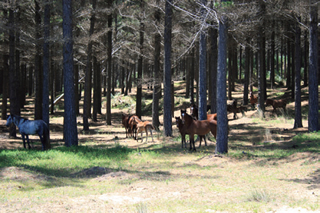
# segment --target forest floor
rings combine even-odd
[[[163,152],[163,158],[159,157],[137,160],[137,165],[123,164],[123,168],[112,168],[108,170],[104,167],[95,166],[79,172],[86,177],[80,180],[69,177],[63,178],[72,180],[73,184],[66,184],[43,189],[50,195],[40,198],[43,192],[32,190],[16,198],[0,197],[0,212],[320,212],[320,157],[318,152],[299,151],[295,152],[296,144],[292,137],[301,134],[306,133],[308,124],[305,111],[307,107],[307,88],[303,88],[302,106],[303,110],[303,128],[293,129],[294,105],[291,101],[287,106],[287,114],[280,110],[274,113],[271,107],[266,107],[265,120],[258,119],[257,110],[249,107],[245,115],[238,113],[238,119],[233,119],[233,114],[228,114],[229,124],[229,155],[214,155],[215,141],[211,135],[207,148],[203,143],[201,148],[197,148],[197,152],[190,152],[186,149],[182,149],[178,130],[173,119],[173,137],[163,137],[162,125],[159,132],[154,132],[154,142],[149,135],[148,142],[126,138],[125,131],[121,122],[121,113],[134,113],[135,107],[124,95],[113,96],[112,125],[105,125],[104,110],[98,117],[98,122],[90,122],[90,130],[85,133],[82,129],[82,117],[77,117],[79,145],[105,149],[119,145],[138,150],[154,150]],[[5,167],[0,169],[0,180],[8,180],[12,183],[20,180],[20,185],[0,185],[0,190],[7,190],[9,194],[13,188],[18,187],[28,179],[36,182],[39,178],[49,180],[57,178],[20,167]],[[50,136],[53,149],[60,146],[64,146],[63,134],[63,102],[56,106],[55,114],[50,116]],[[0,120],[0,150],[22,149],[22,141],[19,133],[16,138],[9,138],[5,120]],[[179,82],[176,86],[175,107],[175,116],[180,116],[180,109],[188,108],[188,100],[183,97],[183,86]],[[283,87],[276,90],[268,90],[268,94],[272,97],[288,97],[287,90]],[[28,104],[22,111],[22,116],[31,118],[33,110],[33,99],[28,99]],[[292,153],[286,156],[278,158],[269,153],[276,149]],[[153,93],[144,88],[144,102],[148,106]],[[232,95],[238,100],[239,106],[241,98],[241,84]],[[141,120],[151,120],[151,112],[147,110]],[[35,149],[40,149],[40,143],[32,143]],[[271,156],[264,156],[259,153],[265,151]],[[37,141],[39,137],[29,136],[33,141]],[[159,121],[162,123],[162,113]]]

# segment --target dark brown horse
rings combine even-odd
[[[139,119],[140,120],[138,116],[134,115],[133,115],[129,118],[128,123],[128,125],[130,130],[130,134],[132,138],[133,136],[136,141],[137,138],[137,124],[136,119]]]
[[[186,138],[185,140],[186,132],[186,127],[183,123],[182,125],[182,121],[180,117],[175,117],[176,121],[176,124],[178,128],[181,135],[182,148],[184,148],[183,145],[184,144],[186,149]],[[205,146],[207,146],[207,144],[205,135],[199,135],[200,139],[199,149],[201,146],[202,139],[204,139],[205,143]]]
[[[196,105],[194,104],[190,106],[190,114],[194,117],[192,118],[198,119],[198,109]],[[217,113],[213,113],[215,114],[207,114],[207,120],[217,120]],[[208,107],[209,106],[210,108],[210,105],[206,106]]]
[[[254,95],[252,91],[250,91],[250,103],[252,106],[253,108],[254,106],[258,101],[258,97]]]
[[[190,106],[190,114],[196,119],[198,119],[198,108],[196,104],[192,103]],[[211,105],[207,105],[207,111],[211,109]]]
[[[125,129],[126,133],[126,138],[128,138],[128,134],[132,132],[131,131],[129,124],[129,120],[132,115],[124,114],[123,112],[122,117],[122,123]]]
[[[287,103],[285,99],[277,99],[279,100],[271,99],[266,99],[266,106],[272,105],[273,106],[273,110],[275,113],[277,107],[278,108],[283,108],[284,111],[286,111],[286,105]]]
[[[214,135],[214,136],[216,139],[217,122],[216,120],[212,120],[208,121],[209,120],[204,120],[198,121],[200,120],[194,120],[191,115],[187,114],[186,111],[187,110],[181,110],[182,124],[184,124],[186,129],[185,128],[185,133],[188,134],[189,134],[190,140],[190,150],[192,150],[192,146],[193,146],[193,150],[196,151],[194,139],[194,136],[195,134],[200,135],[205,135],[210,132]]]

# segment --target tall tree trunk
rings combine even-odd
[[[172,0],[167,0],[165,4],[165,22],[164,43],[164,52],[165,56],[164,63],[165,63],[164,68],[164,98],[163,96],[164,102],[164,117],[163,115],[164,123],[164,132],[165,136],[172,136],[172,125],[171,104],[172,106],[171,97],[172,90],[171,85],[171,49],[172,27]]]
[[[217,131],[216,146],[215,153],[228,153],[228,124],[227,111],[226,88],[226,80],[227,58],[227,37],[228,39],[227,30],[227,20],[225,17],[221,17],[221,19],[219,22],[219,40],[218,45],[219,43],[218,54],[218,66],[217,79],[220,79],[217,83],[217,122],[219,124],[217,127]]]
[[[2,120],[6,120],[7,118],[7,99],[9,95],[9,87],[8,89],[9,83],[7,79],[9,79],[9,66],[8,62],[9,58],[9,55],[5,54],[3,56],[3,78],[4,80],[2,86],[3,87],[2,94],[2,99],[1,114],[2,112],[1,118]]]
[[[201,29],[199,43],[199,120],[206,120],[207,118],[207,98],[206,85],[207,81],[206,72],[207,74],[206,63],[207,56],[206,51],[207,53],[206,44],[206,32],[205,24],[206,20],[205,19],[206,15],[206,11],[205,7],[207,2],[206,0],[202,0],[201,3],[203,5],[201,9],[201,16],[203,28]]]
[[[233,76],[232,63],[232,56],[233,50],[232,52],[233,44],[232,45],[233,41],[234,40],[232,40],[230,35],[228,35],[229,39],[230,42],[229,42],[227,54],[228,60],[228,67],[227,65],[228,69],[228,99],[231,100],[232,100],[232,84],[233,78],[232,80]]]
[[[301,38],[300,40],[301,32],[301,28],[300,30],[299,22],[296,23],[295,42],[295,115],[294,128],[297,128],[302,127],[301,107],[301,73],[300,75],[301,69]],[[301,19],[299,16],[298,20],[301,21]]]
[[[143,61],[143,52],[144,34],[144,28],[143,17],[140,17],[140,35],[139,44],[140,52],[138,60],[138,78],[137,85],[136,104],[136,115],[141,118],[142,114],[142,103],[141,105],[142,97],[142,79]],[[140,0],[140,5],[142,12],[144,9],[144,0]],[[142,14],[144,14],[143,12]]]
[[[247,43],[245,47],[245,70],[244,75],[245,73],[244,80],[244,90],[243,103],[244,105],[248,105],[248,95],[249,79],[249,75],[250,55],[249,38],[247,38]]]
[[[101,110],[101,98],[99,101],[99,94],[101,94],[101,83],[100,78],[101,80],[99,65],[96,57],[93,57],[94,79],[93,78],[94,82],[93,101],[93,115],[92,117],[95,122],[97,121],[97,115],[99,112],[99,107]]]
[[[263,21],[259,28],[258,39],[257,37],[258,47],[258,99],[260,115],[258,115],[262,118],[264,117],[265,107],[264,103],[265,99],[265,93],[266,89],[265,80],[266,76],[265,71],[265,35],[264,28],[263,26],[265,22]],[[265,14],[266,6],[264,2],[261,2],[261,14]]]
[[[15,68],[15,57],[14,59],[15,51],[15,35],[14,30],[15,26],[14,17],[14,13],[13,9],[15,8],[10,8],[9,11],[9,67],[10,87],[10,113],[17,115],[20,115],[20,107],[18,90],[19,88],[19,82],[17,76],[17,74]],[[15,125],[11,125],[10,128],[10,136],[15,137],[16,137],[16,129]]]
[[[188,70],[190,70],[190,103],[194,103],[194,82],[195,74],[194,76],[195,70],[194,72],[195,68],[195,47],[193,47],[191,51],[191,55],[188,57],[191,57],[190,62],[189,61],[190,65],[189,67],[192,68]]]
[[[50,29],[50,1],[48,0],[43,0],[44,2],[45,7],[44,12],[44,34],[43,55],[43,100],[42,107],[43,109],[42,114],[42,118],[47,124],[49,128],[49,78],[50,62],[49,49]],[[49,149],[50,144],[46,144],[45,147]]]
[[[154,87],[153,94],[152,113],[152,117],[153,125],[158,131],[160,123],[159,118],[159,102],[161,90],[161,83],[160,85],[161,80],[159,79],[160,71],[160,63],[161,43],[161,37],[160,33],[156,33],[154,39],[155,43],[154,62],[154,72],[153,81]],[[160,24],[161,14],[161,12],[159,8],[157,8],[154,15],[156,22],[157,25]],[[159,3],[159,2],[160,1],[156,2]]]
[[[84,93],[83,120],[83,130],[89,130],[89,124],[88,120],[91,116],[91,95],[92,67],[92,52],[93,40],[92,36],[94,31],[95,19],[96,0],[92,0],[92,12],[90,20],[89,39],[88,47],[87,52],[87,58],[85,74],[85,86]]]
[[[79,92],[79,66],[81,66],[77,64],[75,65],[74,66],[74,77],[75,93],[75,108],[76,114],[78,117],[79,113],[79,101],[81,97],[81,94],[79,96]],[[81,92],[81,91],[80,89],[80,94]]]
[[[317,31],[318,17],[318,7],[316,2],[318,2],[315,0],[310,0],[310,16],[309,39],[309,105],[308,124],[308,128],[309,132],[313,132],[318,130],[319,129],[318,124],[318,75],[317,77],[318,71],[318,35]]]
[[[40,43],[41,37],[41,22],[40,7],[38,1],[35,1],[35,20],[36,26],[35,24],[36,30],[36,36],[35,34],[36,41],[36,45],[35,64],[35,68],[36,86],[35,115],[35,119],[42,119],[42,105],[43,99],[42,101],[43,95],[43,73],[41,70],[41,63],[42,65],[41,58],[41,41]]]
[[[111,85],[112,67],[112,13],[110,12],[107,17],[108,22],[107,45],[108,49],[107,56],[108,56],[107,63],[107,95],[106,100],[107,98],[106,105],[106,121],[107,125],[111,125]],[[110,8],[111,10],[113,0],[108,0],[108,8]]]
[[[209,31],[210,31],[209,35],[211,44],[210,47],[210,69],[209,73],[210,77],[210,82],[211,88],[210,86],[211,93],[210,97],[211,113],[216,113],[217,111],[217,69],[218,43],[217,45],[218,32],[216,29],[212,28],[210,28]]]
[[[305,30],[304,41],[305,41],[304,46],[304,84],[302,85],[307,86],[308,84],[308,57],[309,51],[308,36],[308,32],[309,31]]]
[[[271,36],[271,56],[270,61],[271,59],[270,64],[271,67],[270,72],[270,77],[271,89],[274,89],[275,77],[275,66],[274,62],[275,58],[275,31],[273,30]],[[274,28],[274,20],[272,24],[273,25],[272,29],[275,29]]]
[[[64,107],[64,131],[65,145],[68,147],[73,146],[77,146],[78,144],[77,126],[76,119],[75,101],[74,90],[74,84],[71,82],[74,82],[73,59],[73,48],[72,25],[72,0],[64,0],[62,4],[63,4],[63,39],[64,43],[63,48],[63,61],[64,83],[64,91],[65,93],[64,98],[65,102]]]

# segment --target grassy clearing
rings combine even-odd
[[[105,149],[83,146],[67,148],[61,147],[44,152],[32,150],[0,150],[0,175],[2,180],[0,184],[1,191],[0,196],[0,207],[7,203],[15,204],[31,199],[33,206],[44,206],[49,207],[64,199],[84,200],[89,203],[91,199],[97,200],[97,208],[111,208],[131,212],[179,212],[188,211],[197,212],[220,211],[236,212],[241,211],[262,212],[274,209],[278,206],[302,207],[312,210],[319,209],[319,198],[311,192],[319,193],[318,187],[319,183],[313,177],[318,177],[320,160],[318,154],[320,150],[319,143],[320,133],[299,134],[292,140],[299,146],[294,149],[283,149],[273,144],[248,151],[244,146],[232,144],[229,154],[222,157],[215,157],[212,153],[212,147],[205,147],[194,153],[190,153],[180,148],[180,138],[175,138],[175,142],[170,145],[162,144],[151,145],[146,149],[134,149],[119,145]],[[69,212],[85,212],[88,208],[69,206],[65,206]],[[21,204],[25,212],[30,212],[35,209]],[[116,177],[117,172],[124,172],[126,176]],[[114,202],[116,198],[123,199],[120,203]],[[53,197],[58,200],[47,204]],[[114,173],[115,177],[107,176]],[[101,196],[107,196],[104,201]]]
[[[124,130],[118,122],[109,127],[97,125],[90,133],[81,132],[78,147],[67,148],[56,144],[52,150],[43,152],[35,150],[13,149],[0,149],[0,212],[119,212],[259,212],[276,211],[283,207],[294,208],[300,207],[310,210],[320,210],[320,156],[320,133],[296,133],[280,125],[287,124],[293,127],[293,120],[290,113],[284,114],[278,113],[269,113],[267,119],[249,118],[244,122],[234,123],[230,120],[229,153],[225,155],[214,155],[215,139],[210,135],[207,148],[202,141],[201,149],[196,142],[197,152],[192,152],[181,148],[181,137],[175,128],[174,137],[163,137],[162,131],[154,135],[155,143],[138,143],[131,139],[124,139]],[[134,96],[122,96],[118,94],[112,98],[113,107],[129,113],[134,111]],[[179,109],[188,106],[188,102],[180,92],[175,97],[175,108]],[[152,92],[148,90],[142,110],[150,113]],[[182,82],[175,84],[175,88],[183,90]],[[59,132],[58,124],[54,133]],[[54,117],[55,122],[60,117]]]

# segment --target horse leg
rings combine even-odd
[[[183,143],[185,143],[185,148],[186,148],[185,135],[186,134],[181,134],[181,139],[182,147],[183,149]]]
[[[30,136],[26,135],[27,142],[28,144],[28,148],[31,149],[30,142],[29,141],[29,137]],[[25,148],[26,148],[26,147],[25,146]]]
[[[195,146],[194,135],[192,134],[190,134],[190,151],[194,150],[195,152],[196,150]],[[192,147],[193,145],[193,149]]]
[[[44,137],[41,137],[41,134],[39,134],[40,139],[42,146],[42,151],[44,151],[45,141],[44,142]]]
[[[146,137],[146,144],[148,140],[148,127],[145,127]]]
[[[152,138],[152,142],[154,142],[153,135],[151,127],[149,130]]]
[[[26,150],[25,136],[24,134],[21,134],[23,142],[23,145]]]

